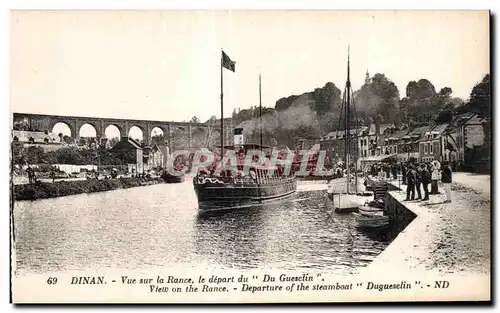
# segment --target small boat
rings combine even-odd
[[[375,230],[384,228],[389,226],[389,217],[387,216],[382,215],[382,213],[353,213],[356,219],[357,225],[358,227],[366,229],[370,229]]]
[[[361,206],[359,209],[359,213],[362,214],[383,214],[384,210],[383,208],[374,207],[368,206]]]
[[[328,193],[328,199],[327,197],[328,206],[332,206],[336,213],[345,213],[358,212],[360,207],[364,206],[366,199],[363,197],[358,196],[354,194],[330,193]]]

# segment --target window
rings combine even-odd
[[[433,154],[433,145],[431,142],[429,149],[429,153],[432,154]]]
[[[427,154],[428,152],[428,144],[425,144],[424,147],[424,154]]]

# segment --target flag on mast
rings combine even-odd
[[[235,61],[232,61],[227,54],[223,51],[222,52],[222,63],[223,67],[233,72],[235,72]]]

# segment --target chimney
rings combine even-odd
[[[239,127],[238,127],[233,130],[234,138],[234,146],[237,147],[242,146],[244,143],[243,128]]]

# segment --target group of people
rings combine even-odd
[[[443,184],[446,196],[445,203],[451,203],[451,197],[452,169],[450,164],[446,161],[441,164],[436,161],[431,163],[414,164],[412,163],[407,166],[403,166],[403,183],[407,183],[407,192],[406,201],[415,200],[419,200],[424,201],[429,200],[429,194],[439,194],[438,186],[438,182],[440,179]],[[431,189],[429,193],[429,183],[431,185]],[[424,192],[424,196],[422,198],[422,188]]]

